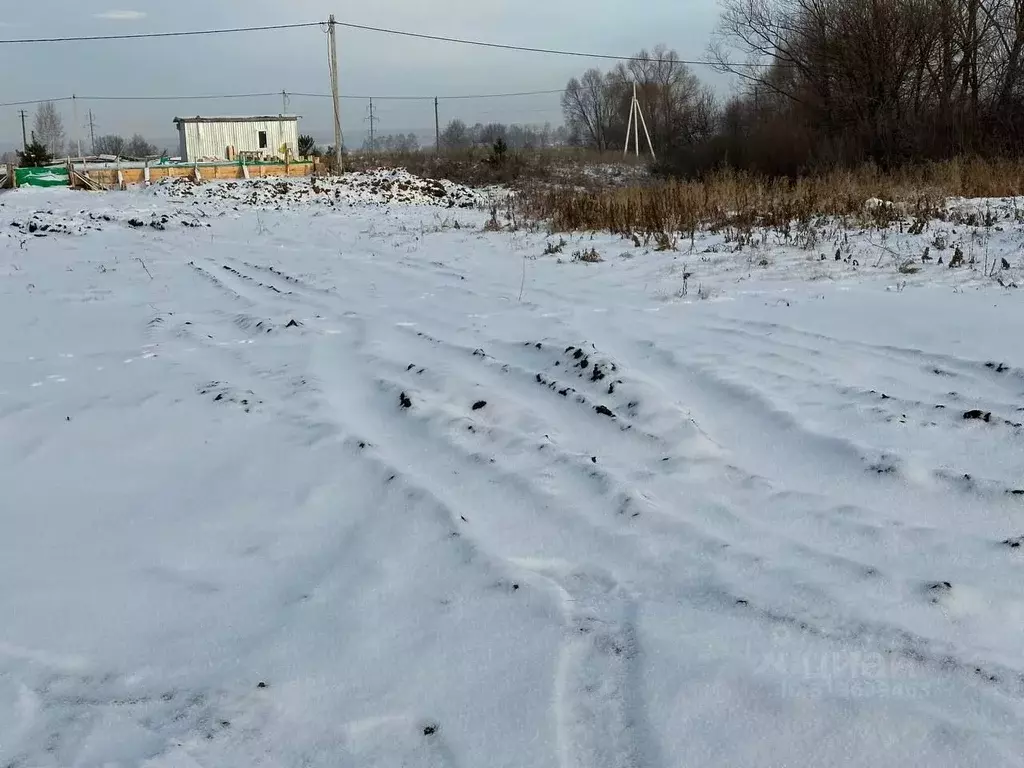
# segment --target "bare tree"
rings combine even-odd
[[[45,146],[50,155],[55,157],[63,154],[65,143],[65,133],[62,119],[54,102],[43,102],[38,106],[34,118],[33,132],[36,140]]]
[[[659,44],[652,51],[642,50],[629,62],[618,65],[609,78],[619,89],[615,98],[623,135],[627,124],[633,84],[637,85],[638,94],[654,144],[661,149],[683,140],[689,140],[690,130],[686,123],[694,118],[692,113],[701,97],[701,86],[698,79],[685,64],[681,64],[677,52]]]
[[[570,131],[588,145],[599,150],[609,149],[612,124],[615,116],[615,104],[616,94],[600,71],[595,68],[587,71],[581,79],[571,78],[562,96],[562,110],[567,125]]]
[[[101,136],[96,138],[93,151],[97,154],[120,156],[125,153],[125,149],[127,142],[124,138],[118,135],[111,134]]]
[[[159,150],[155,145],[150,144],[142,135],[135,133],[125,146],[123,152],[126,156],[140,159],[147,159],[159,155]]]
[[[960,153],[1017,153],[1024,149],[1024,0],[726,0],[713,56],[724,70],[736,73],[747,83],[760,117],[802,126],[817,137],[814,142],[839,160],[870,158],[887,162],[947,157]],[[732,64],[738,60],[761,67]]]
[[[491,146],[500,139],[507,141],[508,135],[508,126],[498,123],[491,123],[483,126],[479,136],[478,141],[481,145]]]
[[[469,130],[464,122],[458,119],[453,119],[445,128],[441,134],[441,143],[444,148],[451,150],[465,149],[471,147],[471,142]]]
[[[602,150],[622,146],[628,127],[634,84],[655,147],[660,150],[697,140],[710,133],[714,117],[714,102],[710,91],[702,87],[700,81],[680,59],[677,53],[661,44],[650,50],[643,50],[604,76],[596,68],[586,72],[582,79],[570,81],[561,99],[567,129],[583,144]]]

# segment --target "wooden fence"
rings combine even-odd
[[[91,167],[81,164],[69,164],[64,168],[59,168],[60,172],[67,173],[71,188],[98,189],[124,189],[129,186],[155,183],[168,178],[189,178],[198,183],[217,180],[282,177],[302,177],[311,175],[318,170],[314,161],[243,164],[239,162],[221,163],[202,163],[190,165],[160,165],[121,167]],[[9,166],[6,173],[9,185],[18,185],[17,174]],[[26,178],[28,185],[33,183]]]

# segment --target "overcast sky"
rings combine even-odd
[[[339,21],[521,45],[628,55],[663,42],[685,58],[702,59],[719,11],[714,0],[652,0],[642,3],[576,0],[375,0],[357,5],[318,0],[175,0],[47,0],[35,3],[7,2],[0,18],[0,39],[188,30],[316,21],[334,11]],[[327,93],[326,36],[317,28],[171,39],[0,46],[0,103],[68,95],[107,96],[223,94],[289,90]],[[612,62],[483,49],[338,28],[341,93],[356,95],[452,95],[557,89],[590,66],[609,67]],[[280,113],[283,105],[279,97],[217,101],[121,102],[78,100],[83,136],[89,108],[94,112],[98,133],[139,133],[163,142],[176,135],[171,122],[175,115]],[[441,102],[441,121],[461,117],[468,122],[561,123],[558,95]],[[379,132],[433,129],[433,103],[379,101]],[[329,99],[292,98],[290,110],[303,116],[302,130],[327,139],[331,132]],[[347,136],[360,136],[366,127],[367,101],[343,101],[343,125]],[[1,107],[0,144],[20,143],[19,107]],[[697,73],[723,91],[726,83],[706,68],[697,68]],[[73,132],[71,102],[59,104],[70,136]]]

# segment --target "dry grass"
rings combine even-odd
[[[698,230],[731,227],[748,232],[755,227],[771,227],[797,238],[818,216],[856,217],[863,225],[886,226],[897,220],[938,216],[947,197],[1004,197],[1024,194],[1024,161],[953,160],[884,173],[871,166],[852,171],[841,171],[795,180],[772,180],[734,172],[721,172],[702,181],[682,182],[672,181],[618,188],[565,189],[539,185],[526,189],[517,198],[521,215],[548,222],[553,231],[609,231],[615,233],[693,233]],[[874,197],[884,203],[867,204]]]
[[[608,170],[606,177],[619,177],[623,182],[643,176],[647,173],[644,159],[623,159],[621,153],[596,151],[572,148],[558,148],[527,150],[510,150],[500,164],[494,162],[491,150],[485,146],[471,149],[441,152],[423,151],[404,153],[354,153],[346,158],[346,170],[363,171],[378,168],[404,168],[417,175],[428,178],[439,178],[472,185],[500,184],[516,186],[526,183],[548,182],[571,186],[592,187],[608,179],[588,173],[589,168],[602,167]]]

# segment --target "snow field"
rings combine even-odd
[[[48,190],[1,196],[0,488],[0,766],[556,766],[560,768],[718,765],[1013,766],[1024,755],[1022,624],[1024,353],[1019,296],[977,270],[923,262],[918,273],[899,272],[903,259],[878,259],[879,232],[851,232],[841,260],[783,241],[737,252],[727,233],[705,234],[663,253],[615,236],[577,234],[547,257],[544,232],[483,232],[487,212],[449,207],[334,205],[298,184],[281,194],[257,184],[95,195]],[[888,232],[885,249],[918,255],[942,233],[1010,261],[1002,281],[1014,281],[1021,228],[1006,201],[1000,230],[938,220],[920,234]],[[573,263],[573,251],[599,250],[602,263]]]

